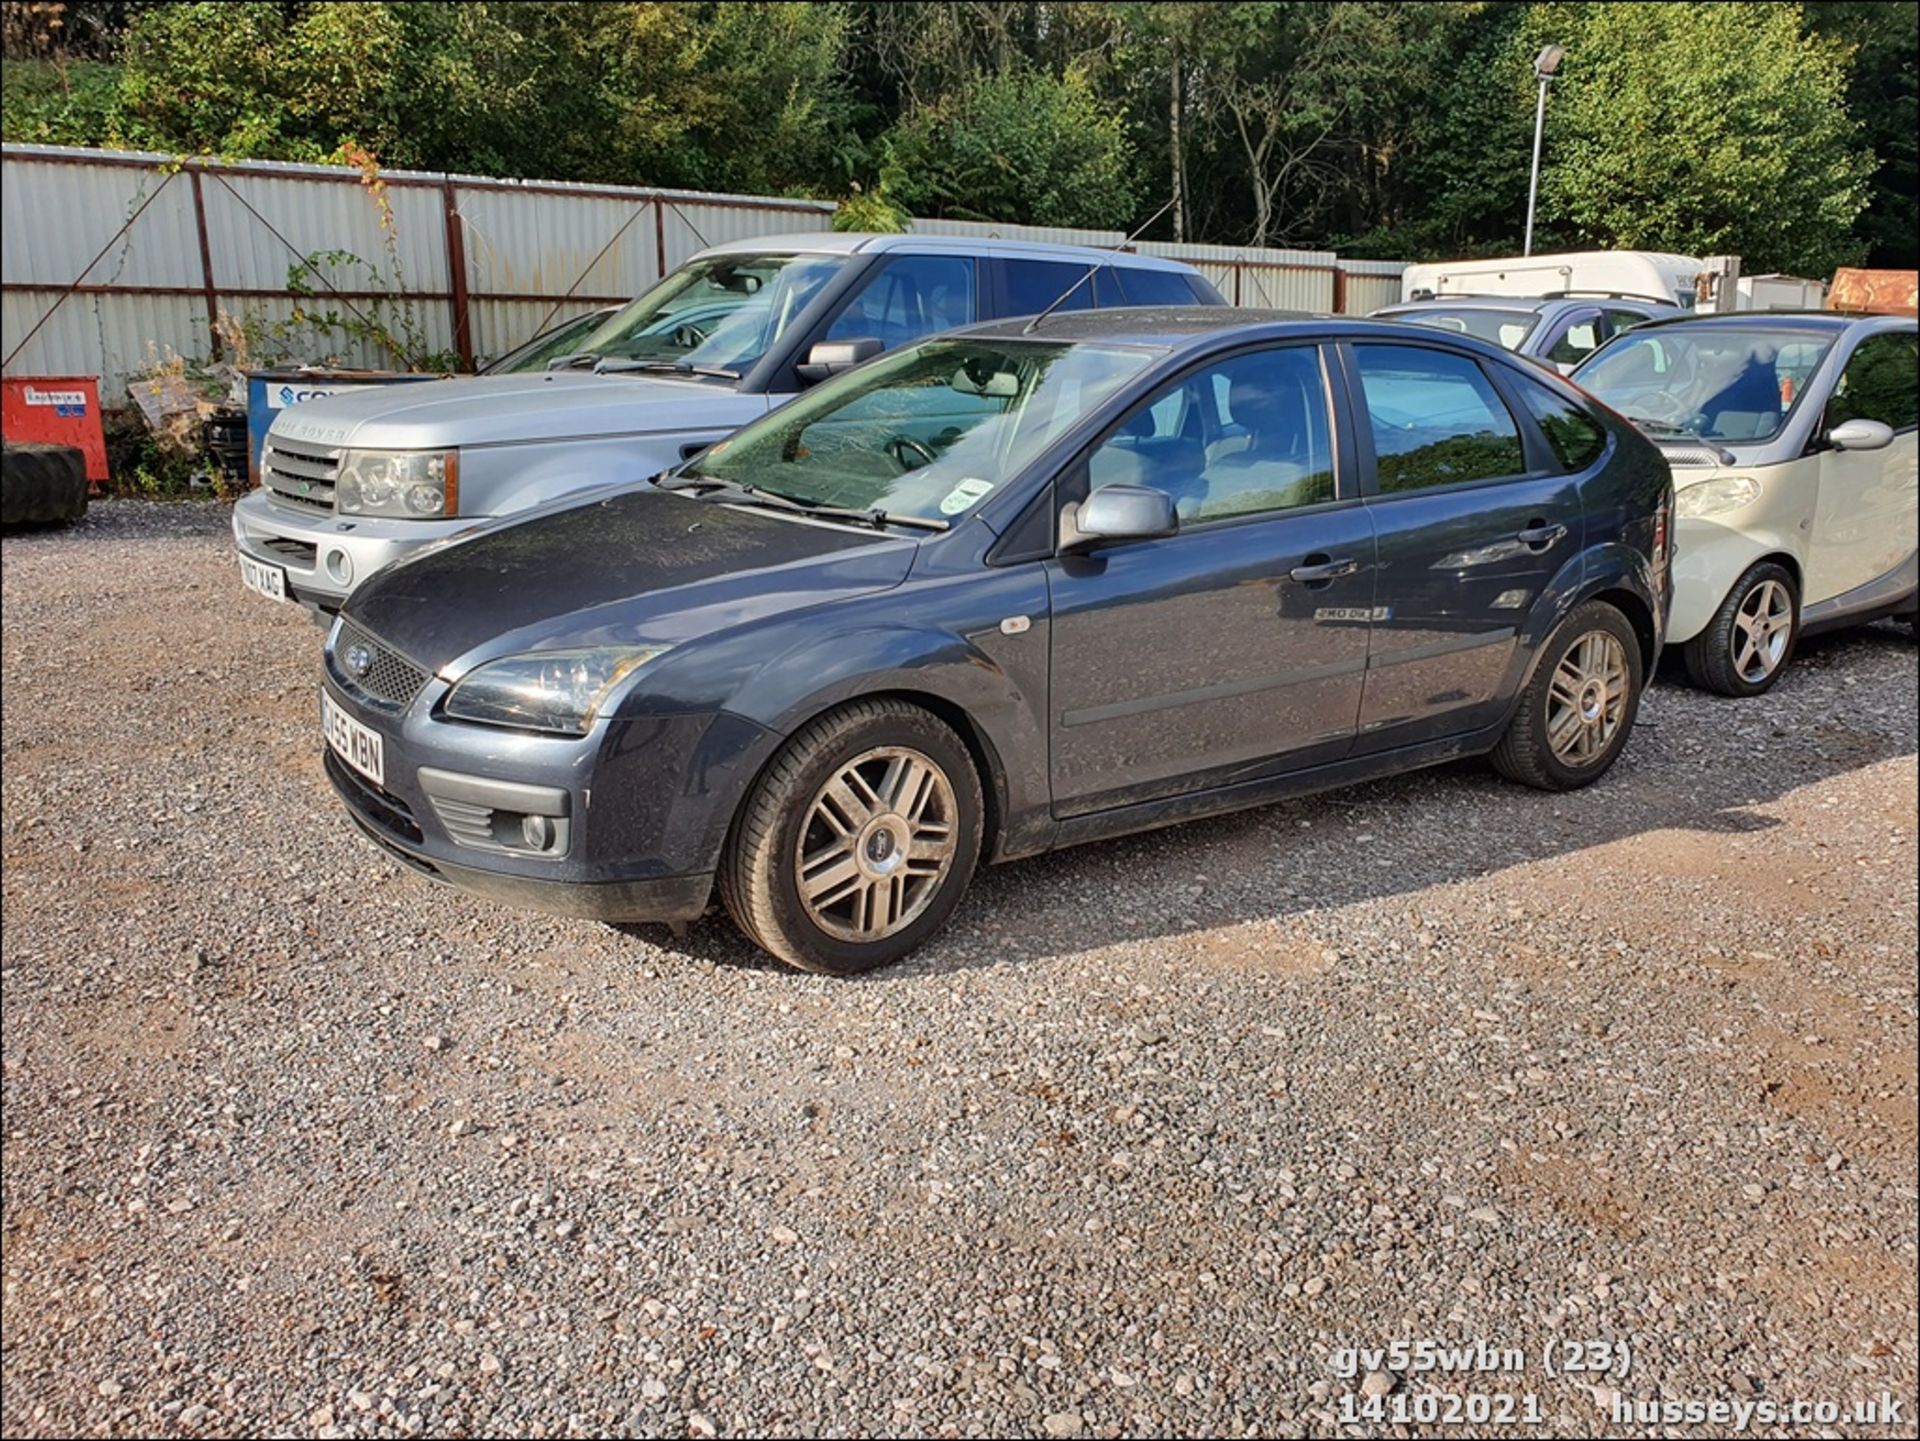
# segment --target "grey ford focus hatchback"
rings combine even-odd
[[[929,937],[958,905],[976,866],[1478,753],[1527,785],[1565,791],[1599,779],[1625,746],[1668,613],[1668,464],[1632,426],[1550,373],[1477,340],[1339,318],[1188,309],[1087,312],[973,327],[915,344],[831,380],[675,471],[482,530],[388,569],[354,594],[327,640],[321,705],[328,775],[366,836],[416,870],[508,902],[610,920],[686,921],[719,897],[746,934],[784,961],[828,972],[857,972],[899,958]]]

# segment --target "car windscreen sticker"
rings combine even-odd
[[[943,515],[954,515],[966,510],[994,488],[992,482],[976,478],[966,478],[959,481],[940,503],[939,509]]]

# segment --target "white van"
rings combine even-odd
[[[1546,255],[1438,262],[1408,266],[1402,275],[1403,302],[1454,296],[1587,296],[1638,297],[1692,310],[1695,304],[1697,278],[1708,266],[1699,258],[1667,253],[1635,251],[1596,251]]]

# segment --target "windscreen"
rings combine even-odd
[[[787,331],[821,289],[848,261],[840,255],[722,255],[690,262],[581,340],[577,350],[601,360],[654,360],[742,373],[763,356]]]
[[[1575,372],[1576,383],[1655,437],[1680,436],[1735,443],[1768,441],[1779,432],[1831,344],[1830,336],[1781,327],[1685,324],[1631,332],[1603,348]]]
[[[1009,480],[1049,442],[1153,361],[1154,351],[1117,346],[974,339],[925,341],[827,383],[713,447],[685,471],[688,476],[740,483],[803,502],[879,510],[926,519],[953,519],[971,510]]]

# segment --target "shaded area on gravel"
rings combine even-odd
[[[1915,1398],[1915,647],[1891,626],[1812,643],[1773,695],[1732,704],[1662,681],[1616,774],[1589,793],[1546,798],[1464,765],[987,871],[949,932],[906,966],[852,983],[785,972],[711,916],[685,939],[508,911],[408,876],[352,834],[318,770],[316,627],[239,590],[222,508],[104,502],[76,529],[4,542],[4,1391],[6,1432],[1156,1434],[1332,1431],[1332,1349],[1423,1336],[1528,1348],[1526,1375],[1405,1378],[1414,1390],[1535,1392],[1558,1434],[1605,1433],[1607,1392],[1539,1371],[1550,1336],[1629,1340],[1629,1397]]]

